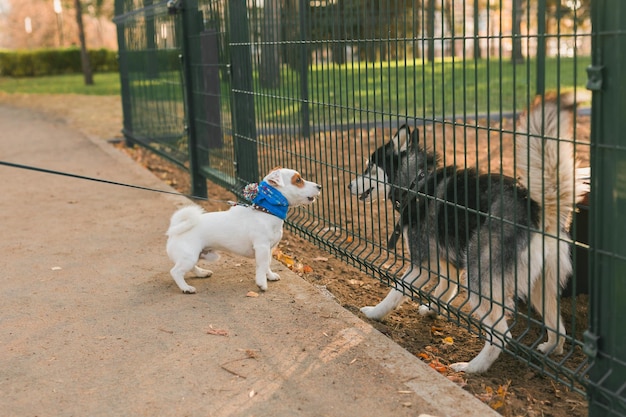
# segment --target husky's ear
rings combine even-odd
[[[284,182],[281,174],[281,170],[278,168],[276,168],[268,174],[265,178],[266,182],[273,186],[284,186]]]
[[[411,131],[409,125],[402,125],[391,140],[392,143],[396,152],[399,153],[406,150],[408,146],[408,143],[411,137]]]
[[[410,138],[409,147],[413,149],[418,149],[419,145],[419,129],[416,127],[412,133]]]

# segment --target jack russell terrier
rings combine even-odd
[[[196,289],[185,282],[184,275],[193,269],[196,277],[209,277],[213,271],[202,269],[196,265],[199,260],[214,261],[220,257],[215,251],[226,251],[239,255],[256,259],[256,284],[263,291],[267,290],[267,280],[274,281],[281,277],[270,269],[272,251],[282,238],[284,220],[287,214],[288,208],[313,203],[320,192],[321,186],[313,182],[305,181],[297,171],[283,168],[274,168],[257,187],[247,186],[243,193],[253,202],[250,206],[238,204],[226,211],[206,213],[201,207],[194,205],[181,208],[173,214],[167,234],[168,238],[166,248],[169,257],[175,264],[170,272],[174,280],[183,293],[195,293]]]

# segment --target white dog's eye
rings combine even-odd
[[[304,186],[304,182],[303,178],[299,175],[294,175],[292,178],[292,184],[298,186],[298,187],[302,187]]]

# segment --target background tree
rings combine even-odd
[[[79,46],[77,25],[74,13],[74,0],[60,0],[61,14],[57,15],[54,9],[52,0],[0,0],[2,6],[0,20],[0,48],[13,49],[63,47]],[[90,48],[100,48],[117,49],[116,27],[112,21],[114,6],[114,0],[80,0],[84,11],[83,18],[85,35],[89,40]],[[28,17],[32,22],[32,32],[26,33],[24,20]],[[62,19],[61,26],[57,19]],[[59,44],[63,37],[63,45]]]
[[[81,5],[80,0],[74,0],[74,4],[76,15],[76,20],[78,29],[78,33],[80,45],[81,55],[81,64],[84,76],[84,81],[86,85],[94,85],[93,77],[93,73],[87,49],[83,22],[82,9]]]
[[[522,49],[522,45],[521,28],[522,21],[524,14],[524,0],[513,0],[511,9],[512,13],[512,62],[516,64],[524,63],[524,57]]]
[[[261,85],[266,88],[277,88],[280,83],[280,51],[279,51],[281,11],[279,0],[265,0],[264,4],[262,20],[262,32],[261,30],[262,41],[259,72],[259,78]]]

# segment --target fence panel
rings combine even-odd
[[[624,47],[624,19],[608,22],[610,15],[594,16],[594,26],[607,29],[592,31],[590,12],[613,10],[624,13],[620,0],[605,0],[599,5],[575,1],[454,2],[445,0],[405,1],[207,0],[168,3],[183,5],[180,10],[167,10],[167,1],[154,4],[117,0],[126,136],[186,165],[210,179],[239,192],[242,184],[253,181],[276,165],[294,167],[323,186],[323,198],[314,205],[293,210],[287,224],[295,232],[419,302],[436,304],[446,317],[577,392],[603,394],[602,409],[624,417],[624,351],[601,343],[607,313],[599,310],[608,295],[596,279],[600,271],[616,278],[623,262],[615,241],[604,240],[600,231],[618,231],[607,219],[616,219],[612,188],[621,190],[620,175],[608,183],[604,175],[619,172],[625,140],[603,134],[626,118],[597,109],[608,107],[623,114],[623,83],[610,83],[612,95],[593,98],[593,122],[604,127],[590,138],[591,120],[588,101],[576,114],[572,137],[560,137],[568,126],[558,125],[556,135],[544,139],[561,147],[572,145],[583,167],[594,164],[593,193],[576,205],[573,197],[558,204],[575,206],[569,233],[526,226],[516,220],[503,220],[507,213],[466,209],[470,195],[458,191],[438,196],[396,178],[412,171],[397,171],[398,158],[386,158],[396,179],[382,173],[361,185],[353,182],[367,167],[364,160],[389,142],[402,124],[419,131],[419,144],[437,152],[439,166],[474,167],[483,172],[524,179],[516,167],[515,142],[532,140],[533,135],[521,133],[517,120],[539,94],[554,90],[584,96],[589,65],[592,89],[608,55],[616,55],[612,64],[619,69],[624,55],[607,51]],[[520,298],[503,305],[498,284],[508,272],[502,267],[516,251],[505,251],[508,227],[529,238],[539,233],[542,248],[533,258],[543,260],[548,245],[571,246],[573,272],[563,296],[535,300],[535,310],[544,311],[554,302],[562,316],[549,325]],[[492,288],[492,298],[466,282],[462,259],[471,252],[492,266],[483,282]],[[415,265],[417,255],[410,242],[398,238],[399,225],[408,234],[450,239],[457,243],[423,247],[431,256],[421,265]],[[462,246],[473,237],[462,224],[491,224],[483,252]],[[531,255],[516,258],[513,290],[530,293],[529,277],[520,266],[533,262]],[[481,295],[479,301],[502,311],[492,327],[466,298]],[[563,356],[537,351],[550,332],[565,340]],[[179,40],[181,19],[197,19],[198,30]],[[442,213],[428,219],[420,216],[421,204],[440,204]],[[492,204],[506,187],[506,180],[490,183],[495,192],[487,200]],[[540,280],[540,295],[558,290],[556,282]],[[542,206],[550,196],[573,190],[546,190],[537,203]],[[385,190],[402,193],[404,205],[396,206]],[[456,176],[452,170],[431,181],[433,186]],[[180,89],[163,100],[162,83]],[[592,211],[593,229],[589,225],[589,202],[608,211]],[[512,328],[509,335],[496,324],[507,317]],[[607,287],[622,295],[623,280]],[[531,214],[534,203],[527,203],[519,218]],[[567,251],[551,255],[561,262],[568,257]],[[594,174],[598,164],[608,169],[601,177]],[[614,165],[603,165],[608,153],[616,159]],[[461,285],[458,295],[448,298],[454,285]],[[604,272],[607,257],[616,264]],[[185,159],[191,143],[196,153]],[[412,166],[417,181],[422,171]],[[617,312],[617,297],[609,308]],[[571,177],[584,175],[572,168]],[[588,331],[588,311],[593,323]],[[166,139],[175,132],[176,141]]]
[[[265,8],[249,9],[255,85],[248,93],[255,97],[260,171],[263,172],[277,165],[298,167],[305,174],[323,184],[325,198],[311,208],[297,210],[290,223],[295,230],[349,263],[356,265],[418,301],[443,304],[446,316],[475,333],[486,329],[479,319],[472,316],[473,309],[461,295],[447,302],[422,277],[427,274],[454,281],[462,278],[436,260],[447,255],[438,253],[411,282],[400,279],[412,266],[411,255],[400,239],[395,247],[387,247],[401,218],[389,199],[365,195],[364,201],[353,196],[347,185],[364,170],[363,160],[390,140],[397,128],[405,123],[420,130],[420,141],[439,153],[442,165],[477,166],[481,171],[515,176],[513,134],[518,113],[528,108],[537,91],[571,89],[582,94],[586,81],[585,69],[590,64],[590,22],[573,11],[546,24],[546,3],[540,2],[540,8],[526,1],[522,9],[514,9],[504,4],[477,12],[468,2],[265,2]],[[588,359],[583,353],[583,333],[586,325],[576,312],[586,306],[586,298],[571,296],[558,303],[567,329],[565,356],[548,356],[536,350],[545,339],[546,326],[541,318],[522,306],[501,306],[514,324],[507,349],[531,366],[583,393]],[[573,261],[583,266],[572,278],[576,292],[585,291],[587,271],[583,270],[587,256],[588,240],[581,240],[587,211],[583,207],[576,219],[572,238],[577,242]],[[579,156],[589,165],[589,117],[581,116],[573,139]],[[275,14],[269,3],[282,4],[281,23],[282,39],[277,42],[273,33],[267,33],[266,13]],[[274,65],[264,54],[280,55],[284,64],[273,73],[266,67]],[[549,25],[550,33],[539,33],[538,29]],[[546,50],[546,56],[536,56],[535,50]],[[503,333],[493,342],[502,346]],[[273,74],[275,79],[264,79],[261,74]],[[414,199],[433,198],[413,193]],[[563,234],[555,237],[563,242],[569,238]],[[494,281],[502,271],[491,271]],[[455,225],[446,223],[443,228],[454,229]],[[520,22],[516,33],[515,21]]]
[[[166,2],[119,0],[116,3],[116,16],[114,20],[118,28],[119,55],[124,117],[124,135],[130,141],[139,143],[182,166],[186,165],[188,160],[188,138],[186,128],[183,80],[182,49],[181,16],[168,13]]]

